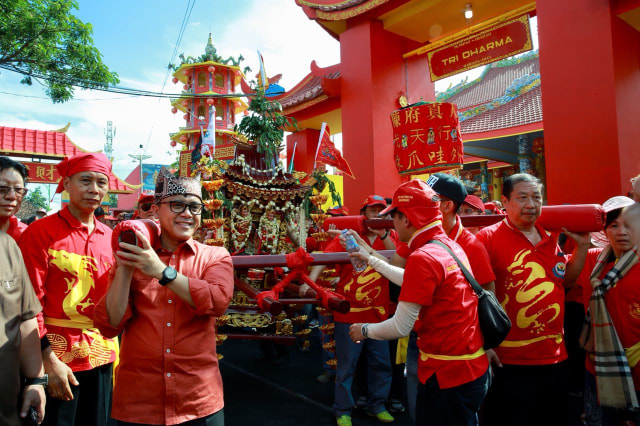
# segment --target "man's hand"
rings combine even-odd
[[[299,296],[302,298],[304,298],[307,291],[311,289],[311,287],[307,284],[306,283],[302,283],[299,288]]]
[[[142,248],[135,245],[122,242],[119,243],[120,248],[128,251],[121,250],[116,252],[118,259],[118,265],[130,266],[138,269],[146,275],[155,278],[160,279],[166,266],[159,258],[155,250],[151,247],[149,242],[142,233],[135,231],[138,241],[142,243]]]
[[[387,229],[385,228],[374,229],[372,228],[367,227],[367,230],[372,233],[376,234],[377,236],[381,238],[387,233]]]
[[[575,241],[578,246],[583,246],[589,247],[591,242],[591,238],[590,233],[577,233],[571,232],[565,228],[563,227],[562,229],[565,234],[569,237]]]
[[[44,388],[42,385],[31,385],[24,388],[22,399],[23,397],[23,403],[20,412],[20,417],[25,418],[28,413],[29,407],[33,406],[36,410],[38,414],[38,424],[42,423],[44,418],[46,398]]]
[[[349,333],[349,334],[352,340],[356,343],[361,343],[359,342],[365,339],[363,335],[362,334],[362,327],[363,323],[355,323],[351,325],[350,324]]]
[[[57,358],[54,353],[50,351],[48,355],[43,355],[43,362],[45,370],[49,377],[48,382],[48,392],[52,397],[66,401],[74,400],[70,385],[78,386],[79,384],[71,369],[64,363]]]
[[[503,366],[498,356],[494,350],[492,349],[487,349],[485,352],[489,362],[490,366],[494,365],[501,368]]]

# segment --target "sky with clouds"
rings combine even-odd
[[[143,145],[145,154],[150,155],[149,163],[168,164],[176,159],[176,150],[169,145],[169,133],[175,132],[184,122],[181,114],[172,114],[169,100],[165,98],[134,97],[97,91],[76,89],[74,100],[61,104],[53,104],[46,96],[42,86],[34,82],[33,86],[22,85],[20,75],[4,70],[0,74],[0,126],[45,130],[59,129],[70,123],[67,134],[74,143],[87,150],[94,151],[104,149],[107,121],[112,121],[116,131],[113,142],[115,174],[124,179],[137,164],[127,154],[140,154],[139,145]],[[178,48],[178,53],[195,56],[202,54],[210,31],[218,54],[224,57],[242,55],[245,59],[241,65],[252,67],[249,76],[252,80],[258,68],[256,50],[261,51],[268,76],[283,73],[280,83],[287,91],[308,74],[311,61],[315,60],[321,68],[340,62],[339,44],[318,25],[309,19],[293,0],[236,0],[232,1],[210,0],[196,0]],[[190,0],[163,2],[147,0],[81,0],[75,13],[82,21],[92,24],[94,44],[103,55],[103,62],[119,75],[121,87],[177,94],[183,88],[173,83],[167,69]],[[438,87],[446,88],[451,81],[443,79]],[[454,84],[465,77],[461,75],[450,78]]]

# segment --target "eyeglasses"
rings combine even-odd
[[[188,207],[191,214],[195,215],[199,215],[202,211],[204,204],[200,203],[195,203],[187,204],[182,202],[176,201],[170,201],[166,202],[161,202],[158,204],[168,204],[171,211],[174,213],[180,214],[184,212],[186,209]]]
[[[27,188],[23,187],[16,187],[1,185],[0,188],[0,195],[4,196],[8,194],[9,194],[12,188],[17,197],[21,198],[25,196],[27,194],[28,190]]]
[[[149,211],[152,205],[152,203],[143,203],[145,204],[141,204],[139,207],[141,210],[146,212]]]

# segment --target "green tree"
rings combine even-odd
[[[31,85],[34,79],[43,81],[47,95],[56,103],[66,102],[74,97],[74,85],[84,88],[104,88],[119,83],[118,75],[110,70],[102,63],[100,51],[93,45],[91,24],[84,23],[72,14],[72,9],[78,9],[77,0],[0,0],[0,67],[24,74],[21,83]]]
[[[42,194],[40,185],[33,190],[29,191],[25,200],[28,201],[38,208],[43,208],[48,211],[50,210],[49,203],[45,196]]]
[[[118,195],[113,193],[109,193],[109,206],[114,208],[117,207],[118,203]]]
[[[292,127],[297,130],[297,121],[293,118],[288,118],[282,114],[282,107],[280,103],[268,100],[265,94],[264,88],[256,84],[256,91],[250,101],[249,110],[252,114],[245,116],[238,125],[235,126],[235,130],[245,136],[256,144],[258,153],[264,154],[268,162],[276,161],[282,148],[282,142],[285,129]]]

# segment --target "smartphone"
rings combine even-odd
[[[133,245],[138,245],[138,242],[137,237],[134,231],[132,230],[123,230],[119,235],[119,242],[122,242]],[[122,248],[119,248],[124,251],[129,252],[129,250],[126,250]]]

